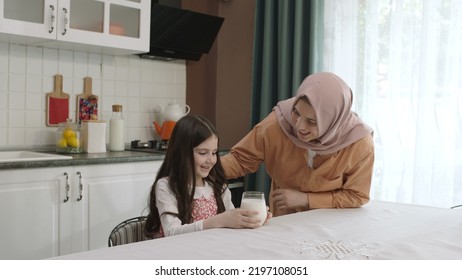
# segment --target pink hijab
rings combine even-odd
[[[316,152],[318,154],[332,154],[346,147],[373,132],[371,128],[366,124],[351,110],[352,104],[352,92],[348,85],[339,77],[333,73],[325,72],[313,74],[305,78],[299,87],[296,96],[278,103],[274,108],[281,128],[289,138],[296,146]],[[308,99],[316,114],[319,136],[317,140],[306,142],[301,141],[294,132],[295,128],[291,120],[291,115],[293,107],[301,96],[307,96]]]

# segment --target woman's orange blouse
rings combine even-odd
[[[359,207],[368,202],[374,161],[374,146],[372,134],[367,136],[345,148],[333,154],[327,155],[315,155],[310,161],[308,150],[295,146],[287,137],[278,124],[274,111],[258,124],[239,142],[231,149],[230,153],[220,158],[228,178],[237,178],[256,171],[261,163],[264,163],[267,171],[272,180],[271,192],[278,188],[292,188],[306,193],[308,197],[309,207],[300,208],[282,211],[275,208],[271,199],[271,193],[269,202],[270,210],[274,216],[317,208],[340,208]]]

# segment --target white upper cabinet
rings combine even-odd
[[[20,43],[30,45],[86,51],[99,53],[120,54],[130,54],[143,53],[149,51],[150,22],[150,0],[9,0],[0,0],[0,40],[4,42]]]

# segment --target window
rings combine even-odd
[[[311,71],[331,71],[344,78],[354,92],[354,109],[374,130],[375,151],[376,155],[371,194],[372,199],[427,205],[447,208],[462,202],[462,0],[318,0],[315,16],[314,56],[316,63]]]

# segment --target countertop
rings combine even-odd
[[[0,170],[32,168],[61,167],[66,166],[82,165],[101,164],[123,163],[132,162],[137,162],[163,160],[165,155],[162,153],[152,153],[133,151],[121,151],[119,152],[91,153],[71,154],[65,154],[72,156],[74,159],[52,160],[26,161],[24,162],[0,162]],[[43,150],[42,152],[53,153],[48,150]],[[35,150],[33,151],[41,152],[40,150]]]

